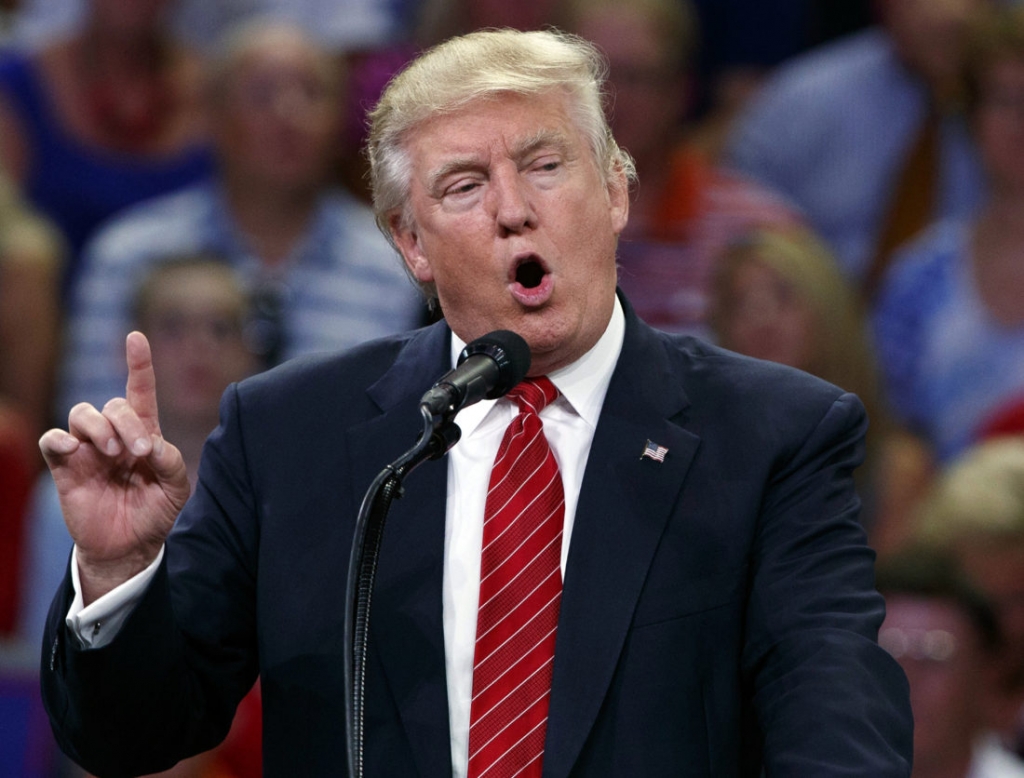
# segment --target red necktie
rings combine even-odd
[[[469,744],[469,778],[504,778],[541,775],[561,586],[560,562],[564,509],[564,492],[558,467],[544,434],[539,411],[559,393],[547,377],[524,380],[506,395],[517,402],[520,412],[506,429],[493,466],[485,510],[481,562],[481,580],[474,665]]]

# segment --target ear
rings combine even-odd
[[[396,245],[409,271],[419,283],[430,283],[434,280],[430,264],[422,248],[415,225],[402,218],[401,212],[395,212],[388,217],[389,230]]]
[[[629,183],[626,174],[620,167],[615,170],[608,180],[608,192],[611,221],[615,236],[621,234],[628,221],[629,209]]]

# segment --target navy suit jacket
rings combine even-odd
[[[659,333],[639,321],[627,306],[626,339],[597,425],[579,500],[564,580],[544,763],[544,776],[760,776],[910,776],[911,720],[905,678],[895,662],[875,644],[884,604],[873,588],[873,557],[860,526],[852,472],[862,457],[864,410],[855,397],[797,371],[735,355],[690,338]],[[113,643],[99,650],[80,650],[61,622],[72,597],[68,581],[55,599],[44,644],[43,682],[46,705],[62,748],[101,777],[153,771],[223,738],[237,702],[260,673],[263,697],[265,773],[269,776],[332,776],[346,773],[341,663],[346,569],[357,506],[374,476],[412,444],[421,429],[418,398],[449,366],[449,330],[441,324],[334,356],[296,361],[228,389],[222,403],[222,422],[205,449],[198,487],[167,541],[165,559],[156,579]],[[367,776],[450,776],[451,770],[441,597],[447,463],[442,458],[412,472],[387,521],[373,605],[366,685],[366,772]],[[648,439],[669,449],[663,463],[640,456]]]

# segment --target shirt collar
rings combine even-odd
[[[623,344],[625,328],[625,318],[620,302],[616,296],[612,315],[606,329],[596,344],[586,353],[569,365],[547,375],[561,393],[560,402],[564,399],[572,409],[592,427],[596,426],[608,387]],[[471,434],[496,405],[497,400],[484,400],[460,411],[456,420],[465,435]],[[453,331],[451,339],[451,363],[454,367],[465,344]]]

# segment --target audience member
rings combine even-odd
[[[890,423],[880,395],[876,361],[867,331],[862,304],[826,245],[808,228],[797,227],[757,228],[725,251],[715,274],[709,321],[713,334],[721,345],[744,354],[797,367],[857,394],[865,405],[870,422],[865,463],[858,471],[859,491],[866,504],[861,516],[875,548],[884,539],[887,526],[903,518],[917,502],[930,480],[932,468],[927,450],[914,438],[903,434]]]
[[[970,218],[941,220],[898,255],[879,292],[874,319],[880,358],[893,411],[898,421],[927,442],[939,460],[946,463],[977,439],[991,417],[1024,393],[1024,269],[1020,260],[1024,247],[1024,161],[1020,153],[1024,138],[1024,8],[1017,4],[982,14],[973,32],[966,62],[966,106],[989,183],[990,196]]]
[[[513,3],[502,0],[422,0],[417,17],[415,37],[420,46],[425,47],[434,45],[454,36],[485,28],[508,28],[526,31],[540,29],[550,25],[555,21],[556,10],[559,0],[525,0]]]
[[[611,0],[567,0],[562,21],[565,28],[595,43],[609,61],[610,121],[614,135],[634,160],[641,183],[631,201],[629,222],[619,245],[620,284],[642,319],[661,329],[676,332],[703,329],[712,262],[725,246],[755,224],[796,222],[796,213],[777,196],[714,167],[680,138],[687,106],[691,62],[698,35],[691,6],[678,0],[638,0],[627,5]]]
[[[0,638],[8,637],[15,629],[21,599],[20,575],[23,568],[23,540],[25,533],[25,512],[33,477],[38,469],[33,458],[31,431],[23,418],[0,401]]]
[[[992,0],[878,0],[879,25],[817,48],[783,65],[767,80],[738,122],[727,153],[732,165],[783,193],[805,211],[812,224],[834,250],[846,274],[870,294],[894,247],[910,238],[934,215],[967,214],[980,200],[984,186],[973,146],[956,108],[958,67],[968,12]]]
[[[54,367],[57,354],[60,316],[58,290],[64,246],[55,228],[26,203],[9,180],[0,173],[0,403],[8,403],[25,419],[34,437],[50,425]]]
[[[1020,753],[1024,754],[1024,437],[1008,436],[983,442],[971,448],[944,470],[922,505],[909,536],[911,540],[948,550],[957,556],[967,573],[993,602],[1006,642],[1007,675],[1017,685],[997,703],[997,724]]]
[[[763,0],[755,4],[748,0],[694,0],[701,30],[695,98],[687,137],[715,162],[722,158],[734,120],[766,79],[780,64],[814,46],[865,27],[871,22],[870,7],[875,0]]]
[[[198,255],[163,258],[150,267],[132,297],[132,323],[148,336],[151,345],[162,428],[175,439],[185,463],[190,480],[194,486],[203,441],[217,424],[219,401],[226,386],[258,371],[258,361],[245,342],[245,325],[253,312],[243,284],[234,271],[216,256]],[[28,562],[22,587],[26,597],[17,635],[27,644],[38,644],[50,602],[45,590],[60,584],[72,544],[62,517],[53,479],[47,475],[38,480],[33,498],[28,547]],[[258,720],[252,720],[251,706],[259,707],[258,699],[244,701],[238,725],[223,748],[180,764],[167,777],[224,778],[256,776],[258,772],[240,772],[231,766],[239,761],[234,752],[241,746],[252,747],[252,737],[258,737]]]
[[[390,42],[403,34],[405,22],[399,0],[275,0],[233,0],[229,3],[217,3],[206,0],[179,0],[174,25],[187,40],[204,49],[211,47],[230,29],[252,17],[272,15],[300,26],[324,48],[336,52],[374,48]]]
[[[219,401],[226,386],[258,371],[260,366],[245,337],[250,308],[245,291],[232,269],[216,256],[201,256],[162,262],[152,268],[134,296],[134,323],[149,339],[153,353],[154,369],[166,373],[157,379],[157,393],[163,427],[175,429],[176,444],[183,456],[193,486],[203,442],[217,424]]]
[[[24,204],[6,178],[0,176],[0,636],[9,635],[14,628],[20,596],[18,584],[21,568],[25,509],[32,481],[42,462],[34,442],[51,421],[49,415],[54,361],[56,353],[58,328],[57,285],[62,255],[59,241],[52,228]]]
[[[228,35],[212,66],[208,95],[212,134],[218,154],[219,176],[137,207],[112,222],[87,246],[84,275],[71,311],[67,350],[58,401],[63,412],[80,399],[97,400],[122,389],[127,372],[123,357],[124,338],[130,328],[129,293],[153,261],[169,254],[208,251],[224,257],[253,287],[261,325],[259,348],[267,365],[298,354],[346,347],[375,336],[408,328],[422,319],[423,304],[396,256],[376,228],[371,210],[346,193],[324,183],[337,139],[340,85],[331,59],[297,28],[270,20],[250,20]]]
[[[129,205],[190,183],[210,171],[210,160],[198,97],[200,62],[168,35],[165,14],[171,1],[91,0],[84,20],[71,36],[53,41],[33,52],[11,51],[0,62],[0,160],[36,206],[61,229],[71,249],[62,287],[66,296],[78,276],[78,255],[84,242],[102,221]]]
[[[987,724],[987,698],[1001,686],[998,657],[1002,637],[991,605],[948,556],[915,549],[884,559],[877,567],[876,582],[886,601],[886,616],[879,634],[879,642],[899,661],[908,677],[914,722],[913,778],[1024,778],[1024,765],[999,743]]]

